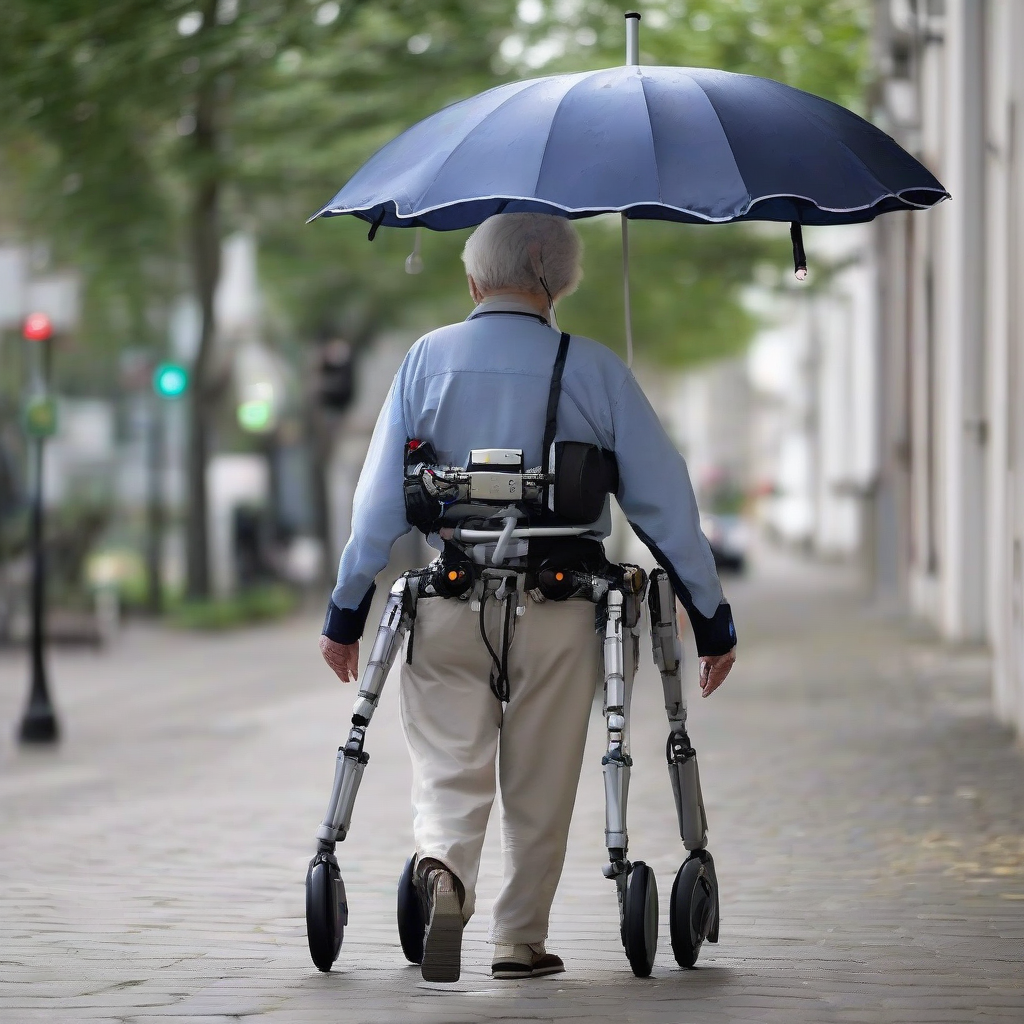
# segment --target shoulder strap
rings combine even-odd
[[[561,385],[570,339],[570,335],[564,331],[561,335],[559,345],[553,368],[548,399],[546,421],[543,439],[542,455],[544,471],[548,473],[553,471],[551,451],[555,436],[557,423],[557,409],[561,392]]]

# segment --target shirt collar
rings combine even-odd
[[[477,305],[470,315],[469,320],[479,313],[513,313],[524,314],[536,317],[542,316],[535,307],[512,296],[504,295],[493,295],[485,298]],[[548,322],[548,318],[544,317],[545,322]]]

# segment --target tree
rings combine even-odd
[[[478,0],[104,0],[8,0],[0,43],[0,186],[17,196],[0,215],[51,241],[58,256],[81,267],[86,277],[86,319],[75,373],[92,388],[109,378],[118,343],[157,344],[168,302],[185,287],[192,288],[202,312],[201,339],[192,378],[188,513],[189,593],[207,592],[205,467],[226,379],[214,360],[215,308],[221,238],[239,225],[255,229],[273,305],[290,334],[306,339],[341,330],[358,342],[393,324],[421,328],[462,313],[467,304],[457,256],[463,233],[423,238],[426,272],[415,278],[401,272],[413,233],[382,231],[373,246],[365,241],[365,226],[342,219],[307,227],[304,222],[372,151],[408,125],[447,103],[512,77],[621,63],[622,10],[608,1]],[[659,63],[704,64],[767,75],[855,104],[864,80],[866,0],[652,0],[643,6],[642,59]],[[786,246],[743,228],[645,224],[633,231],[635,316],[639,346],[646,357],[680,365],[740,349],[756,327],[739,298],[758,261],[779,258]],[[564,322],[613,343],[622,317],[618,233],[597,222],[580,224],[588,249],[586,282],[562,314]]]
[[[131,313],[131,329],[144,336],[149,323],[147,299],[159,294],[168,276],[165,261],[183,253],[201,315],[200,339],[191,377],[187,522],[189,594],[198,597],[208,594],[205,472],[223,380],[212,366],[221,239],[231,222],[265,216],[270,204],[294,213],[294,201],[282,193],[302,191],[331,158],[341,176],[365,150],[364,139],[386,132],[394,120],[428,108],[465,81],[470,89],[490,73],[489,29],[508,17],[501,3],[440,2],[425,17],[410,0],[325,2],[312,7],[303,0],[113,0],[99,5],[83,0],[12,0],[0,49],[0,86],[6,153],[27,156],[6,169],[32,197],[30,223],[44,227],[86,266],[86,254],[102,253],[104,271],[89,275],[93,291],[116,279]],[[410,25],[418,25],[424,45],[409,46]],[[417,89],[408,89],[408,77],[417,56],[426,56],[415,65]],[[38,169],[45,168],[52,189],[39,189]],[[58,180],[62,199],[53,202]]]

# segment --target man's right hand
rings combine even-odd
[[[327,636],[321,635],[319,645],[323,658],[343,683],[355,681],[358,674],[359,643],[343,644],[330,640]]]

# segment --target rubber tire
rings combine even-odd
[[[410,963],[421,964],[423,957],[425,922],[422,901],[414,883],[415,856],[411,856],[407,860],[398,884],[397,901],[397,919],[399,936],[404,955]]]
[[[658,894],[656,881],[653,870],[642,861],[638,861],[633,864],[627,883],[623,919],[623,936],[625,951],[634,975],[638,977],[647,977],[651,974],[656,956],[658,936]]]
[[[692,968],[697,961],[703,942],[713,930],[715,934],[713,941],[717,940],[718,888],[711,855],[704,851],[700,851],[686,860],[678,871],[673,884],[670,903],[670,932],[674,956],[680,967]]]
[[[322,973],[330,971],[340,952],[347,918],[347,907],[344,886],[337,864],[323,859],[319,855],[310,862],[306,879],[306,915],[307,937],[310,954],[314,964]]]

